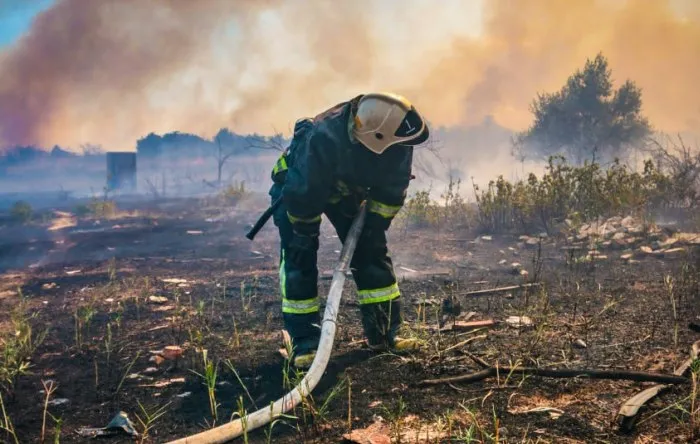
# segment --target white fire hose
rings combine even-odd
[[[206,431],[170,442],[167,444],[194,444],[224,443],[267,424],[297,406],[304,397],[308,396],[318,383],[324,373],[331,355],[336,328],[336,320],[347,271],[355,249],[360,234],[363,228],[366,211],[366,201],[361,207],[348,233],[340,255],[340,260],[334,271],[323,318],[319,347],[311,366],[302,380],[291,392],[279,399],[272,405],[230,422]]]

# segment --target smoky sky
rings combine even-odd
[[[700,2],[627,0],[485,0],[478,19],[480,33],[469,32],[475,23],[474,1],[357,1],[165,0],[58,0],[54,6],[38,15],[26,35],[0,53],[0,146],[36,144],[47,148],[55,144],[76,149],[87,142],[116,150],[133,150],[137,139],[151,132],[182,131],[210,136],[224,125],[238,132],[287,133],[297,118],[315,113],[361,92],[390,89],[410,97],[434,125],[471,125],[491,116],[497,123],[513,129],[522,129],[530,123],[529,104],[538,92],[558,90],[572,72],[601,51],[609,58],[615,83],[630,78],[642,87],[645,113],[657,129],[668,131],[700,130],[700,89],[694,86],[700,74]],[[451,22],[464,18],[464,27],[440,26],[449,18]]]

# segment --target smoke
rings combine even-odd
[[[593,0],[491,0],[482,2],[417,0],[406,2],[359,0],[353,2],[311,1],[209,0],[203,3],[184,0],[105,0],[101,1],[61,0],[37,17],[27,35],[0,53],[0,146],[19,144],[60,145],[77,149],[81,144],[96,143],[110,150],[133,150],[137,139],[151,132],[186,131],[210,136],[223,125],[239,132],[287,133],[298,117],[317,113],[332,104],[369,90],[390,89],[408,95],[435,126],[476,125],[487,116],[506,128],[522,129],[530,123],[529,105],[538,92],[558,90],[572,72],[601,50],[609,58],[616,82],[633,79],[643,88],[644,110],[656,128],[668,131],[700,129],[700,90],[693,85],[700,76],[700,9],[695,1]]]

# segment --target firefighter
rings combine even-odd
[[[283,198],[272,216],[281,238],[279,275],[284,325],[292,340],[292,363],[296,368],[307,369],[313,361],[320,338],[320,306],[319,302],[317,256],[322,215],[326,215],[343,243],[362,201],[367,200],[368,206],[364,227],[351,262],[351,268],[357,289],[363,328],[368,346],[372,349],[401,351],[419,348],[418,340],[401,334],[402,322],[400,292],[387,246],[386,232],[405,201],[412,170],[413,147],[428,140],[429,132],[426,123],[410,101],[399,95],[391,93],[373,93],[360,95],[332,107],[313,118],[300,119],[296,122],[292,141],[273,168],[270,195],[273,201]]]

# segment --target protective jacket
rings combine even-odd
[[[363,95],[359,95],[349,101],[340,103],[312,119],[301,119],[295,126],[295,133],[289,149],[280,157],[272,173],[273,182],[284,184],[282,196],[289,217],[295,229],[311,234],[318,233],[322,213],[327,203],[337,203],[345,196],[354,195],[371,198],[366,225],[371,228],[387,228],[404,203],[411,175],[413,147],[408,145],[394,145],[381,155],[373,153],[353,139],[350,131],[351,115]]]

